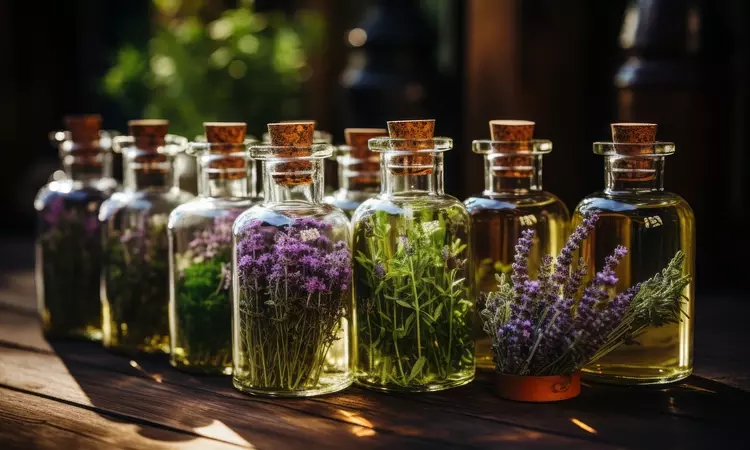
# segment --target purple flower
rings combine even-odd
[[[58,225],[60,221],[62,216],[65,212],[64,197],[59,195],[52,198],[52,199],[45,207],[43,215],[43,219],[48,225],[53,226]]]
[[[377,263],[374,270],[375,275],[378,279],[382,279],[384,278],[386,273],[384,265],[381,263]]]

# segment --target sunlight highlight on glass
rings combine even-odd
[[[578,419],[574,418],[570,418],[571,422],[580,428],[587,432],[592,434],[596,434],[598,433],[596,429],[583,422]]]

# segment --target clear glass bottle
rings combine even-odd
[[[490,121],[492,140],[477,140],[472,143],[473,152],[484,155],[485,161],[485,191],[468,198],[465,202],[472,219],[473,249],[472,253],[477,291],[477,312],[484,308],[483,300],[488,293],[497,289],[497,274],[510,274],[515,254],[515,247],[523,230],[531,228],[536,231],[534,244],[529,260],[529,271],[534,276],[543,256],[547,254],[557,255],[565,243],[570,219],[569,210],[559,198],[542,189],[542,157],[552,151],[552,142],[533,138],[534,121]],[[476,316],[475,321],[477,368],[494,369],[493,354],[489,337],[483,330],[481,317]]]
[[[52,181],[40,189],[34,203],[38,216],[38,225],[35,263],[38,306],[42,317],[45,336],[52,338],[80,338],[100,340],[102,336],[101,304],[99,297],[99,284],[102,260],[101,232],[97,216],[100,206],[116,189],[117,183],[111,176],[111,133],[101,131],[101,117],[97,115],[68,116],[64,120],[69,131],[59,131],[52,134],[53,141],[57,143],[66,176]]]
[[[124,170],[124,189],[105,201],[100,210],[99,219],[104,229],[104,265],[102,275],[102,302],[104,347],[130,355],[140,352],[159,353],[169,351],[169,331],[168,310],[169,296],[168,241],[167,226],[169,213],[176,207],[192,199],[193,195],[181,190],[174,185],[172,171],[174,156],[185,149],[188,140],[182,137],[167,135],[168,120],[137,120],[129,122],[130,136],[115,137],[115,149],[123,154]]]
[[[233,318],[233,383],[236,388],[247,393],[266,396],[304,397],[334,392],[346,388],[352,381],[349,332],[352,320],[350,226],[346,215],[339,209],[322,202],[324,185],[323,161],[333,153],[329,144],[313,144],[313,122],[268,124],[271,145],[250,146],[251,157],[262,161],[264,168],[264,201],[239,216],[234,225]]]
[[[453,147],[450,138],[433,138],[434,120],[388,122],[390,138],[370,139],[369,148],[381,154],[382,187],[380,195],[363,203],[356,211],[353,218],[355,264],[354,271],[356,326],[354,353],[356,382],[366,387],[384,391],[435,391],[463,385],[473,380],[475,372],[474,340],[471,323],[474,305],[471,289],[471,234],[470,217],[463,203],[443,191],[443,153]]]
[[[629,252],[617,268],[618,292],[652,277],[665,268],[679,250],[685,253],[684,271],[694,279],[684,290],[683,319],[679,324],[670,324],[655,328],[648,328],[631,344],[622,346],[585,368],[583,372],[586,378],[597,381],[622,384],[659,384],[681,380],[693,372],[693,333],[695,245],[695,220],[690,206],[679,196],[664,190],[663,179],[665,157],[674,153],[676,145],[666,142],[655,142],[651,139],[645,143],[618,143],[598,142],[594,144],[594,153],[605,157],[605,189],[585,197],[574,211],[573,225],[579,224],[587,213],[597,211],[600,217],[593,232],[581,247],[581,255],[589,268],[589,275],[597,271],[607,255],[618,245],[626,246]],[[623,124],[630,127],[640,124]]]
[[[369,152],[367,143],[370,138],[387,136],[387,129],[349,128],[344,131],[346,144],[338,147],[335,154],[338,170],[338,177],[340,188],[324,199],[325,202],[341,208],[350,217],[361,203],[376,196],[380,191],[380,178],[379,155]]]
[[[232,224],[240,214],[258,202],[255,187],[255,162],[247,157],[246,146],[254,140],[245,138],[246,123],[204,123],[207,142],[191,142],[188,153],[197,158],[199,197],[177,207],[169,216],[170,301],[169,306],[170,328],[170,364],[179,369],[192,372],[219,374],[230,374],[232,365],[231,340],[231,302]]]

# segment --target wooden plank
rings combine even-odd
[[[39,335],[26,331],[15,336],[30,336],[31,347],[25,348],[20,344],[5,343],[0,349],[0,359],[17,373],[24,373],[22,380],[38,379],[31,386],[14,384],[19,388],[43,389],[48,377],[68,378],[66,388],[59,385],[43,392],[53,395],[65,395],[70,399],[85,402],[87,398],[77,397],[74,381],[86,391],[96,391],[97,396],[105,397],[95,405],[131,415],[143,414],[139,411],[128,410],[126,405],[106,403],[107,395],[119,399],[130,395],[115,389],[111,392],[97,380],[106,377],[115,380],[136,376],[136,381],[128,381],[128,390],[145,383],[148,392],[154,385],[169,386],[169,393],[152,393],[157,397],[170,396],[173,389],[201,404],[242,402],[244,408],[255,408],[258,403],[265,408],[275,408],[273,416],[302,413],[332,419],[353,433],[363,436],[377,434],[393,434],[414,437],[432,446],[447,442],[453,445],[466,445],[508,440],[516,442],[526,437],[539,442],[585,446],[586,442],[578,443],[566,436],[559,436],[529,429],[521,425],[513,426],[481,421],[458,414],[438,411],[422,403],[414,402],[410,399],[370,393],[360,389],[352,388],[343,393],[314,400],[277,400],[249,398],[233,389],[227,377],[193,377],[174,370],[157,361],[143,359],[134,368],[128,360],[110,354],[95,346],[76,343],[56,343],[54,347],[61,360],[49,353],[50,348]],[[0,325],[0,339],[8,338],[3,331],[7,328]],[[69,372],[61,376],[57,373],[64,369]],[[42,366],[45,374],[36,373]],[[145,391],[139,387],[139,395]],[[162,383],[153,383],[156,378]]]
[[[142,424],[123,423],[118,418],[80,408],[74,408],[57,401],[0,387],[0,441],[3,449],[58,449],[63,448],[90,449],[113,448],[140,449],[146,448],[161,449],[224,449],[253,448],[248,445],[237,446],[168,429]]]
[[[325,446],[331,448],[350,448],[358,444],[373,447],[400,445],[420,446],[419,441],[383,434],[376,439],[362,440],[380,433],[374,432],[369,433],[343,425],[342,421],[319,417],[268,403],[255,402],[246,398],[223,398],[161,382],[158,376],[149,378],[127,375],[103,368],[97,368],[70,360],[64,362],[54,355],[4,347],[0,347],[0,386],[7,387],[62,401],[80,407],[118,416],[129,422],[146,422],[229,443],[237,444],[236,438],[255,446],[270,447],[282,445],[286,447],[301,447],[309,445]],[[440,446],[438,442],[431,442],[430,446]]]

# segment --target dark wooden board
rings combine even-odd
[[[157,427],[144,423],[135,424],[119,422],[118,418],[83,408],[75,408],[58,401],[5,388],[0,388],[0,429],[1,447],[6,450],[15,449],[91,449],[112,448],[135,449],[151,448],[156,449],[232,449],[251,448],[245,445],[233,445],[166,428]]]

